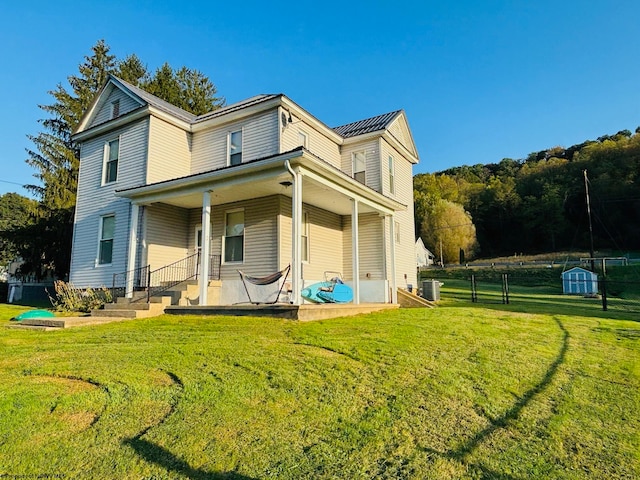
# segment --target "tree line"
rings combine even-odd
[[[78,73],[67,78],[68,87],[60,83],[50,92],[52,104],[39,106],[47,116],[40,121],[43,130],[37,134],[27,136],[33,146],[27,149],[27,163],[35,169],[34,177],[41,183],[24,186],[35,195],[35,201],[10,192],[0,197],[0,266],[17,257],[24,261],[19,273],[40,278],[51,275],[64,280],[69,274],[79,162],[79,150],[72,138],[72,134],[98,92],[111,74],[195,115],[205,114],[226,104],[224,98],[217,96],[217,89],[208,77],[199,71],[185,67],[173,69],[167,62],[152,73],[135,53],[120,59],[110,53],[110,47],[100,39],[78,67]]]
[[[586,204],[585,173],[590,196],[594,244],[597,249],[612,249],[622,253],[640,249],[640,127],[634,132],[623,130],[613,135],[607,135],[566,148],[556,147],[532,153],[523,159],[504,159],[498,163],[457,167],[432,174],[419,174],[414,177],[414,194],[416,218],[416,230],[430,250],[439,256],[442,241],[444,262],[459,262],[461,250],[468,258],[472,255],[484,257],[569,250],[590,250],[590,235]]]

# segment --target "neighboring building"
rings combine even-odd
[[[80,147],[80,162],[70,279],[78,287],[111,285],[114,276],[149,264],[154,270],[199,252],[199,272],[209,272],[212,263],[220,262],[221,305],[246,300],[237,270],[259,277],[291,266],[291,301],[299,305],[303,286],[323,279],[324,271],[339,271],[354,289],[355,302],[396,302],[395,288],[416,284],[412,168],[419,160],[404,111],[397,111],[331,129],[284,95],[259,95],[197,117],[111,75],[80,123],[73,137]],[[200,275],[200,305],[208,304],[207,280]],[[134,287],[135,274],[129,272],[125,277],[128,296]]]
[[[579,267],[575,267],[562,273],[563,293],[566,294],[573,294],[592,295],[598,293],[598,278],[597,274],[585,269]]]
[[[425,246],[420,236],[415,243],[416,257],[416,261],[417,267],[424,267],[433,265],[435,257],[433,253],[428,250]]]

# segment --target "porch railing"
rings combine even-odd
[[[132,282],[130,286],[133,292],[144,292],[145,295],[138,296],[134,295],[133,302],[145,300],[149,304],[150,298],[170,289],[179,284],[191,280],[197,280],[200,275],[200,251],[177,261],[154,270],[148,265],[134,270],[113,275],[112,296],[114,300],[119,296],[124,296],[127,290],[127,282]],[[220,255],[210,255],[208,280],[219,280],[221,260]]]

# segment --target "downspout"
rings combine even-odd
[[[301,290],[300,283],[301,274],[300,269],[301,264],[299,256],[300,248],[297,247],[300,240],[298,215],[299,217],[298,206],[299,201],[298,196],[300,191],[298,187],[299,180],[299,174],[293,170],[288,159],[283,164],[292,177],[292,206],[291,210],[292,236],[291,270],[292,284],[291,303],[296,305],[300,303],[300,294]]]

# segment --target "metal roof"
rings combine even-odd
[[[173,115],[180,119],[190,123],[196,119],[196,116],[191,113],[186,111],[147,92],[117,77],[113,76],[114,80],[120,83],[128,89],[135,95],[139,97],[150,105]]]
[[[218,117],[253,105],[279,97],[281,94],[260,94],[230,105],[222,107],[209,113],[206,113],[195,118],[194,123],[195,123]]]
[[[388,113],[355,122],[333,128],[334,131],[345,138],[348,138],[381,130],[385,129],[403,110],[398,110],[393,112]]]

